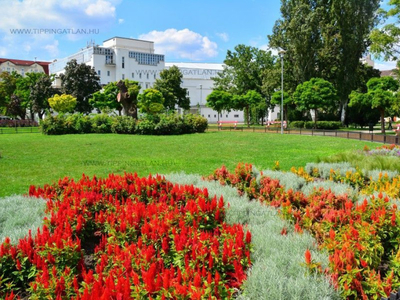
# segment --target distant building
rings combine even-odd
[[[103,42],[102,46],[91,44],[78,52],[68,57],[54,61],[50,66],[50,72],[57,75],[64,73],[67,62],[75,58],[78,64],[83,63],[93,67],[100,78],[101,84],[106,85],[108,83],[126,79],[138,81],[143,89],[150,88],[159,76],[160,71],[164,69],[164,55],[154,53],[154,42],[127,38],[119,37],[114,37]],[[55,84],[58,86],[62,83],[58,80]]]
[[[183,75],[182,86],[187,89],[191,107],[190,111],[193,113],[198,113],[207,119],[209,123],[217,123],[218,120],[218,113],[210,108],[206,106],[206,97],[212,92],[214,83],[212,78],[217,76],[223,69],[223,64],[211,63],[166,63],[165,66],[167,69],[173,66],[177,66]],[[219,117],[219,120],[223,122],[233,122],[244,123],[244,116],[243,111],[230,111],[232,112],[222,111]]]
[[[381,73],[381,77],[390,76],[396,79],[398,76],[397,72],[399,71],[397,69],[393,69],[391,70],[384,70],[379,73]]]
[[[0,58],[0,71],[3,72],[8,72],[10,73],[14,71],[23,76],[27,73],[44,73],[48,75],[49,73],[49,68],[50,62],[38,61],[20,60],[16,59]]]
[[[361,58],[361,62],[370,66],[374,68],[375,64],[371,57],[371,54],[366,55],[365,57]]]

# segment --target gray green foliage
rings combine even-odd
[[[293,225],[280,218],[275,209],[255,201],[251,202],[245,197],[238,196],[237,190],[231,187],[223,186],[216,182],[203,182],[199,176],[180,173],[167,175],[168,180],[182,184],[193,184],[199,187],[206,187],[211,195],[223,196],[227,207],[227,222],[246,224],[252,234],[253,250],[252,256],[253,265],[243,286],[243,291],[239,294],[238,299],[330,299],[340,299],[339,293],[330,284],[327,278],[316,274],[310,276],[302,264],[306,249],[310,249],[313,259],[322,263],[323,267],[327,267],[328,261],[327,253],[317,251],[316,241],[307,233],[300,234],[294,233]],[[287,229],[287,236],[281,234],[283,228]]]
[[[45,215],[44,210],[45,212],[46,203],[44,199],[27,197],[14,195],[0,199],[0,243],[2,243],[6,237],[10,238],[12,243],[17,243],[18,240],[26,236],[31,229],[33,235],[35,235],[37,229],[43,225],[43,219]]]
[[[303,178],[295,174],[290,172],[286,172],[269,170],[262,170],[263,176],[264,176],[279,180],[280,184],[283,185],[286,191],[290,190],[296,191],[301,190],[302,187],[306,184],[306,180]],[[257,177],[261,179],[261,176]]]
[[[319,163],[307,163],[305,167],[305,171],[309,174],[313,174],[314,170],[317,169],[318,171],[318,177],[322,178],[323,179],[328,179],[330,178],[331,170],[340,173],[341,176],[345,176],[348,171],[352,172],[356,172],[356,169],[348,162],[328,163],[323,162]]]

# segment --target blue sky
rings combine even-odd
[[[92,41],[101,45],[104,40],[116,36],[151,40],[155,42],[156,53],[165,54],[167,62],[223,62],[227,50],[232,49],[239,43],[267,49],[268,41],[267,35],[271,34],[274,23],[280,16],[280,0],[274,0],[80,0],[0,0],[2,18],[0,22],[0,57],[20,59],[49,61],[71,55]],[[382,69],[388,69],[393,65],[377,65]],[[23,29],[19,33],[14,31]]]

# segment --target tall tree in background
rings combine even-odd
[[[176,106],[186,110],[190,109],[190,100],[187,94],[187,89],[181,87],[182,81],[183,76],[178,67],[174,65],[168,69],[162,70],[160,73],[160,78],[155,81],[153,88],[161,92],[163,96],[164,100],[164,107],[168,110],[175,110]]]
[[[80,64],[74,59],[67,63],[65,69],[65,73],[60,75],[61,81],[61,89],[62,93],[71,95],[75,97],[77,101],[76,105],[75,110],[82,113],[90,113],[93,108],[89,101],[93,93],[98,92],[101,88],[100,79],[93,68],[83,63]]]
[[[53,88],[52,84],[53,80],[51,76],[42,73],[42,74],[38,79],[33,86],[30,87],[30,95],[32,106],[32,111],[38,114],[40,120],[42,119],[44,114],[46,110],[50,108],[48,101],[48,99],[54,96],[57,92],[57,90]]]
[[[378,56],[383,56],[385,60],[390,60],[394,61],[399,60],[400,56],[400,26],[399,28],[400,20],[400,0],[389,0],[387,4],[391,7],[387,10],[380,9],[380,14],[382,17],[383,23],[380,28],[376,28],[371,32],[371,36],[372,44],[370,48],[371,52]]]
[[[378,18],[377,12],[380,2],[379,0],[282,0],[281,12],[283,17],[275,23],[273,34],[269,36],[271,48],[282,48],[287,51],[285,55],[285,74],[291,73],[288,77],[292,79],[292,90],[300,83],[307,81],[314,77],[319,77],[332,82],[337,90],[340,101],[339,113],[341,121],[345,123],[348,96],[355,87],[358,79],[359,62],[370,43],[368,37],[373,27],[377,24]]]
[[[7,107],[8,105],[11,101],[11,97],[13,94],[16,88],[17,80],[23,77],[17,73],[15,71],[11,73],[5,72],[1,72],[0,75],[0,114],[6,114]]]
[[[244,112],[248,128],[250,125],[250,108],[260,103],[263,99],[262,95],[256,91],[252,90],[250,90],[244,95],[235,95],[233,98],[234,107],[232,108],[239,110],[243,110]]]
[[[214,88],[218,90],[222,90],[230,93],[236,97],[236,103],[232,102],[230,109],[248,109],[246,115],[249,122],[250,116],[250,110],[255,112],[254,120],[258,122],[258,115],[265,115],[267,107],[265,104],[269,96],[264,93],[263,84],[264,74],[275,68],[276,57],[273,56],[270,51],[266,51],[253,47],[240,44],[235,47],[234,51],[228,50],[224,63],[224,69],[217,76],[213,78],[214,82]],[[260,103],[251,102],[250,105],[244,104],[248,98],[246,95],[250,90],[256,92],[262,97],[257,97]],[[260,110],[264,110],[262,113]]]
[[[154,115],[161,112],[164,108],[164,99],[162,93],[155,89],[151,88],[143,91],[143,93],[139,94],[138,99],[138,106],[141,112],[147,114]]]

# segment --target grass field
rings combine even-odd
[[[298,167],[327,156],[354,149],[362,149],[364,145],[368,145],[372,148],[378,145],[367,142],[326,137],[289,135],[237,132],[209,132],[204,134],[199,134],[176,136],[149,136],[102,134],[80,135],[48,136],[40,134],[20,134],[0,135],[0,197],[15,194],[26,194],[31,184],[41,185],[55,181],[66,176],[78,178],[84,173],[90,176],[96,175],[103,177],[110,173],[136,172],[141,176],[159,173],[164,174],[181,171],[193,174],[207,175],[223,164],[232,169],[240,162],[252,163],[260,169],[268,169],[273,167],[275,161],[279,161],[282,170],[288,170],[293,166]]]

